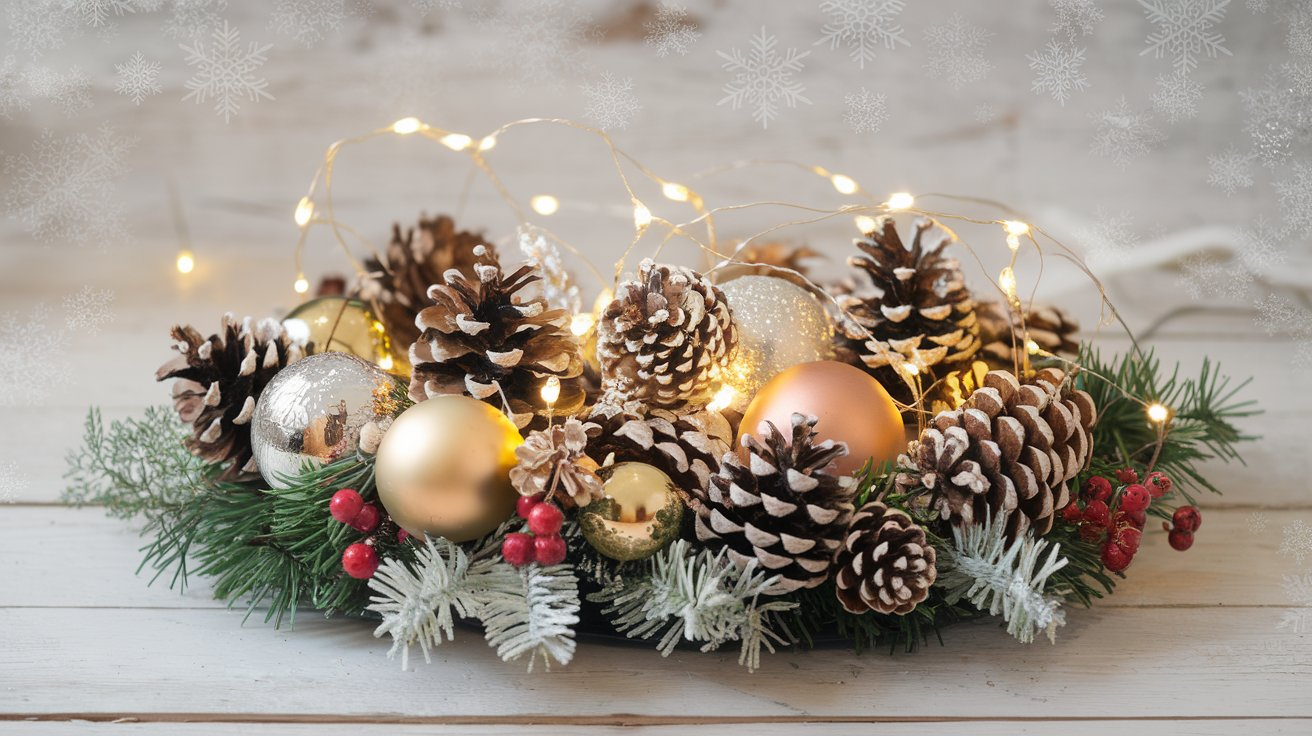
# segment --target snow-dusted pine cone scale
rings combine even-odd
[[[925,599],[937,577],[936,551],[927,540],[925,531],[904,512],[876,501],[867,503],[853,515],[842,549],[837,554],[834,567],[837,598],[847,611],[858,614],[871,610],[885,614],[904,615]]]

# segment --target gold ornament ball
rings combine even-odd
[[[327,296],[310,300],[293,309],[282,321],[290,334],[313,343],[315,353],[340,352],[357,356],[388,371],[405,374],[409,372],[409,366],[404,354],[404,348],[399,352],[392,346],[384,326],[366,302],[339,296]]]
[[[494,530],[514,512],[517,494],[509,482],[509,470],[516,464],[515,449],[523,441],[513,423],[492,406],[469,397],[452,395],[433,398],[410,407],[400,415],[386,431],[376,453],[375,479],[380,501],[394,521],[410,534],[440,536],[456,543],[477,539]]]
[[[584,536],[590,544],[605,556],[621,561],[637,560],[651,556],[678,536],[684,505],[669,477],[657,468],[639,462],[623,462],[597,471],[603,479],[604,498],[591,503],[580,511],[578,521]]]
[[[862,370],[847,364],[834,361],[821,361],[798,365],[784,371],[767,383],[749,405],[739,429],[739,436],[759,433],[759,425],[764,421],[770,421],[783,432],[791,426],[791,416],[794,412],[818,417],[816,429],[819,441],[830,439],[847,443],[850,453],[835,461],[836,473],[852,476],[872,457],[875,464],[894,459],[906,448],[903,420],[896,404],[881,384]]]
[[[728,300],[738,331],[738,345],[736,356],[725,374],[725,382],[735,390],[730,406],[742,411],[764,385],[781,372],[795,365],[833,358],[833,326],[824,308],[817,298],[801,287],[781,278],[757,275],[745,275],[718,285]]]

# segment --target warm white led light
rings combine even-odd
[[[914,196],[906,192],[898,192],[891,194],[887,202],[885,203],[887,208],[892,211],[899,211],[911,208],[915,202]]]
[[[407,135],[415,133],[423,127],[422,121],[415,117],[407,117],[396,121],[391,127],[392,131],[401,135]]]
[[[530,199],[530,205],[534,211],[541,215],[549,216],[557,212],[559,208],[559,201],[556,197],[549,195],[536,195]]]
[[[845,175],[839,174],[834,174],[831,178],[831,182],[836,190],[842,194],[849,195],[855,193],[858,188],[857,183],[851,178]]]

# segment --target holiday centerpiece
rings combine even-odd
[[[749,239],[722,253],[702,195],[638,167],[668,198],[697,210],[688,223],[657,218],[623,179],[633,205],[634,249],[651,229],[692,241],[708,254],[707,267],[622,258],[591,310],[564,261],[578,251],[539,225],[498,185],[520,219],[516,254],[444,216],[422,218],[361,264],[351,293],[305,301],[281,320],[222,317],[217,332],[174,326],[174,353],[155,376],[171,385],[173,404],[107,426],[93,409],[83,448],[70,457],[70,499],[144,519],[145,565],[181,587],[192,575],[213,578],[214,595],[280,624],[303,610],[372,617],[404,662],[413,646],[428,654],[462,626],[478,626],[501,658],[568,663],[581,633],[646,640],[666,655],[683,644],[709,651],[736,642],[742,665],[758,667],[762,652],[842,637],[857,647],[914,647],[951,622],[995,616],[1017,640],[1055,639],[1068,605],[1111,594],[1158,519],[1175,550],[1189,549],[1202,524],[1196,494],[1216,491],[1200,470],[1204,460],[1234,461],[1245,436],[1235,422],[1256,412],[1209,362],[1189,381],[1129,339],[1126,354],[1111,358],[1076,340],[1077,326],[1064,310],[1017,296],[1017,252],[1056,242],[1020,220],[970,220],[1002,227],[1011,261],[984,291],[970,288],[959,255],[972,250],[944,224],[958,216],[920,209],[907,193],[827,211],[855,218],[859,231],[846,276],[828,281],[811,276],[801,262],[821,251]],[[606,134],[561,120],[518,121],[477,140],[409,119],[328,148],[325,172],[343,147],[377,136],[419,134],[463,154],[499,184],[487,158],[499,135],[522,125],[559,125],[597,136],[625,161]],[[295,208],[303,238],[316,223],[333,225],[330,176]],[[864,194],[853,179],[816,167],[844,195]],[[555,200],[531,205],[541,215],[555,211]]]

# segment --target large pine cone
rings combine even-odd
[[[942,519],[956,525],[981,524],[987,515],[1016,511],[1008,516],[1007,536],[1014,540],[1031,528],[1039,536],[1051,530],[1055,513],[1070,501],[1069,483],[1088,466],[1092,453],[1092,429],[1096,420],[1096,407],[1088,393],[1074,388],[1062,370],[1046,367],[1024,384],[1008,371],[993,370],[984,377],[984,386],[975,391],[958,410],[940,412],[898,461],[906,470],[895,479],[900,492],[925,495]]]
[[[848,346],[889,390],[904,383],[896,371],[900,363],[909,362],[922,372],[933,372],[937,365],[946,370],[969,361],[980,346],[973,301],[957,260],[944,255],[943,250],[957,239],[952,233],[929,218],[917,218],[913,224],[913,237],[908,247],[899,236],[893,218],[884,215],[876,223],[874,229],[855,241],[862,253],[848,260],[868,281],[863,288],[837,297],[841,306],[873,339],[847,325]]]
[[[600,424],[601,429],[587,444],[587,454],[598,463],[633,461],[646,463],[663,470],[688,499],[705,499],[709,481],[720,468],[720,460],[732,446],[733,430],[729,421],[719,412],[705,409],[683,413],[657,408],[645,408],[634,402],[625,406],[603,403],[594,407],[587,421]]]
[[[603,310],[598,327],[598,356],[607,403],[621,404],[634,400],[650,406],[678,410],[707,403],[711,389],[736,347],[737,336],[729,306],[722,292],[703,276],[685,267],[655,264],[650,258],[641,262],[636,279],[620,285],[617,297]]]
[[[765,573],[781,577],[767,592],[774,595],[818,586],[828,579],[835,552],[840,548],[853,507],[851,500],[856,485],[851,477],[830,475],[824,468],[848,451],[846,445],[828,440],[815,444],[815,418],[792,414],[791,441],[771,423],[762,423],[761,438],[743,435],[746,463],[736,451],[725,454],[718,474],[712,478],[706,501],[693,504],[695,537],[712,551],[727,547],[729,557],[741,568],[756,560]]]
[[[280,323],[269,318],[254,325],[249,317],[241,321],[229,313],[224,315],[220,332],[205,338],[191,326],[174,325],[171,332],[178,355],[161,366],[156,373],[156,381],[176,379],[171,392],[181,421],[192,425],[192,435],[185,441],[188,451],[207,462],[227,464],[220,479],[235,480],[258,472],[251,446],[250,420],[263,389],[281,368],[303,357],[312,347],[291,340]]]
[[[925,530],[916,524],[905,512],[887,507],[883,502],[874,501],[866,504],[853,515],[844,543],[835,560],[836,595],[845,609],[857,615],[872,610],[884,614],[906,615],[928,596],[929,590],[936,579],[936,551],[927,540]]]
[[[419,338],[420,330],[415,323],[418,313],[430,303],[427,294],[430,285],[442,282],[444,274],[452,268],[459,270],[467,279],[475,278],[473,267],[477,261],[473,249],[481,244],[491,251],[494,247],[484,242],[482,234],[457,229],[451,217],[440,215],[431,219],[422,215],[416,227],[403,230],[399,224],[394,224],[392,238],[381,258],[370,258],[364,262],[365,273],[360,280],[360,297],[373,304],[393,344],[408,345]]]
[[[1027,311],[1012,310],[999,301],[978,302],[976,308],[981,346],[979,356],[994,368],[1013,370],[1024,362],[1017,360],[1016,349],[1027,350],[1026,339],[1032,340],[1043,352],[1072,358],[1078,354],[1079,346],[1075,336],[1079,328],[1078,323],[1059,307],[1048,305],[1034,305]]]
[[[583,368],[579,343],[569,329],[571,315],[565,310],[549,310],[543,298],[523,299],[519,291],[539,278],[532,267],[525,265],[506,276],[495,254],[483,245],[475,247],[474,279],[452,268],[443,275],[444,282],[428,289],[433,305],[421,310],[416,321],[423,334],[409,347],[413,371],[409,394],[415,402],[442,395],[465,394],[508,410],[518,427],[525,428],[544,408],[540,395],[542,387],[553,375],[561,381],[560,397],[553,409],[557,415],[572,415],[582,407],[583,393],[576,380]]]

